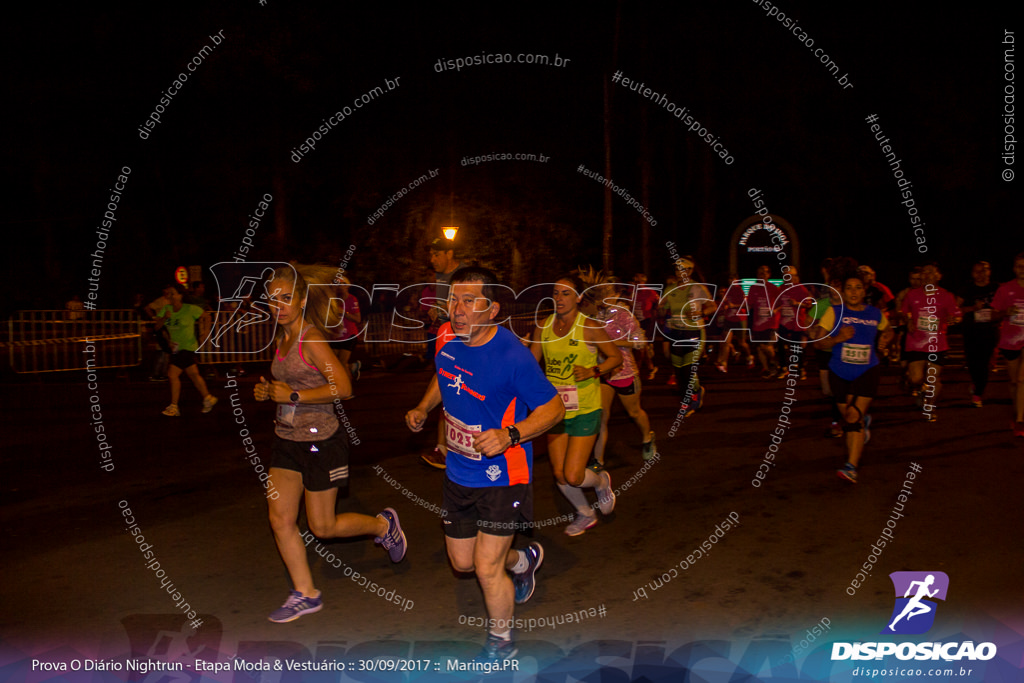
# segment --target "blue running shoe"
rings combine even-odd
[[[685,415],[687,417],[691,416],[703,406],[706,389],[701,385],[699,394],[693,399],[686,410]]]
[[[514,657],[518,654],[518,650],[514,642],[510,639],[503,639],[489,633],[485,644],[482,650],[473,660],[476,663],[488,663],[506,660]]]
[[[304,596],[299,592],[293,590],[284,604],[272,613],[268,618],[271,622],[280,623],[285,623],[293,621],[303,615],[321,611],[323,604],[322,597],[312,597]]]
[[[857,467],[848,462],[841,469],[837,470],[837,476],[851,483],[857,483],[858,477]]]
[[[536,541],[523,550],[529,563],[528,568],[521,573],[512,575],[515,591],[515,604],[522,604],[528,601],[533,595],[536,583],[535,576],[544,559],[543,547]]]
[[[388,551],[391,561],[396,563],[401,561],[405,556],[407,548],[407,541],[401,527],[397,512],[391,508],[387,508],[377,516],[388,522],[388,529],[384,537],[375,538],[375,543],[382,545]]]

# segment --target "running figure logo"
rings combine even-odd
[[[209,354],[226,353],[238,353],[253,354],[262,352],[274,342],[273,334],[277,324],[275,314],[277,307],[272,297],[281,293],[268,291],[268,286],[276,269],[281,266],[291,268],[290,264],[273,262],[231,263],[223,262],[210,267],[210,271],[217,283],[219,298],[218,309],[214,317],[214,326],[197,351]],[[241,342],[253,326],[259,326],[269,321],[271,329],[256,339]]]
[[[454,382],[446,386],[456,388],[456,394],[461,396],[461,389],[464,383],[463,382],[461,374],[454,378]]]
[[[944,572],[930,571],[926,572],[896,572],[889,574],[894,586],[896,598],[890,622],[882,634],[901,634],[906,635],[923,634],[932,627],[936,613],[937,603],[932,599],[945,600],[948,588],[949,578]]]

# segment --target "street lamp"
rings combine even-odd
[[[445,238],[452,242],[460,228],[452,226],[450,227],[443,227],[442,230]]]

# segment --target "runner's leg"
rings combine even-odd
[[[315,596],[317,592],[313,583],[307,557],[307,549],[298,528],[297,522],[302,495],[304,490],[301,473],[281,468],[270,468],[269,473],[268,488],[276,488],[280,495],[275,498],[268,498],[270,523],[279,552],[291,578],[294,589],[306,596]]]

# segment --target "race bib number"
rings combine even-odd
[[[279,424],[290,427],[294,426],[294,421],[296,409],[296,405],[291,403],[287,404],[278,404],[275,421]]]
[[[986,323],[991,322],[991,309],[986,308],[975,311],[974,316],[974,321],[977,323]]]
[[[871,346],[866,344],[854,344],[844,343],[841,355],[841,361],[845,363],[856,365],[865,365],[870,362]]]
[[[445,412],[447,448],[467,458],[479,461],[483,455],[473,447],[473,437],[482,431],[482,425],[467,425]]]
[[[937,316],[933,315],[931,316],[923,316],[918,319],[917,327],[919,331],[935,333],[939,331],[939,321]]]
[[[566,411],[577,411],[579,408],[578,388],[574,385],[564,385],[556,387],[556,388]]]

